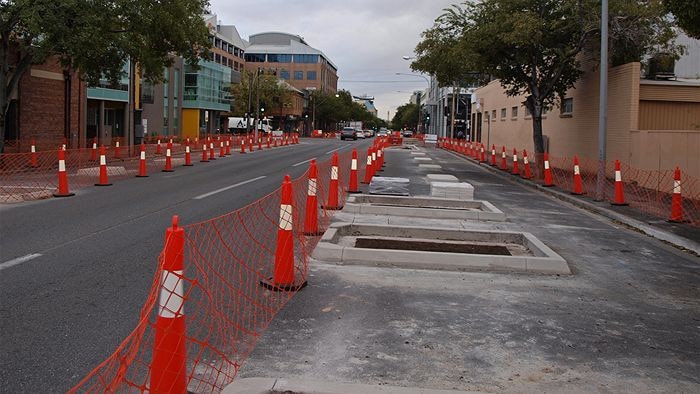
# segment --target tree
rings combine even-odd
[[[663,2],[666,10],[674,15],[677,24],[691,37],[698,39],[700,39],[700,3],[696,0],[664,0]]]
[[[233,109],[234,116],[243,116],[247,113],[251,113],[254,117],[256,113],[256,101],[259,96],[260,108],[281,107],[290,100],[291,94],[286,85],[273,73],[269,73],[262,69],[258,76],[258,71],[245,70],[241,76],[241,82],[232,85]]]
[[[411,129],[415,129],[417,125],[418,119],[418,106],[412,103],[408,103],[398,107],[394,116],[391,122],[393,129],[398,130],[405,128]]]
[[[171,0],[166,2],[145,0],[103,0],[99,1],[83,0],[8,0],[0,2],[0,87],[0,137],[0,145],[4,137],[5,118],[10,101],[16,92],[21,78],[31,65],[43,63],[52,56],[56,57],[66,72],[77,71],[82,78],[91,84],[96,84],[102,78],[115,82],[121,78],[123,65],[129,60],[138,64],[144,78],[152,83],[162,80],[164,68],[172,64],[174,56],[182,56],[189,64],[196,65],[200,55],[206,54],[210,45],[208,29],[205,25],[201,16],[208,8],[208,0]]]
[[[600,7],[597,0],[485,0],[477,2],[472,0],[464,3],[464,7],[454,6],[439,17],[433,29],[446,35],[448,39],[457,36],[461,47],[460,57],[484,74],[488,74],[498,79],[509,96],[526,95],[524,104],[532,115],[534,145],[536,154],[541,156],[544,151],[542,132],[542,114],[544,109],[552,106],[572,88],[583,73],[580,61],[583,49],[595,55],[599,43]],[[664,52],[675,50],[668,43],[673,31],[657,2],[618,0],[612,0],[610,7],[610,21],[611,61],[613,65],[639,60],[646,52],[663,47]],[[445,60],[453,63],[455,59]]]

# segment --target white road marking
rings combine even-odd
[[[339,147],[339,148],[334,149],[325,153],[326,155],[328,154],[332,154],[332,153],[337,151],[341,149],[343,149],[343,147]]]
[[[36,258],[42,256],[41,254],[35,253],[16,258],[8,261],[1,264],[0,265],[0,271],[7,268],[26,262]]]
[[[231,189],[240,186],[259,180],[264,178],[267,176],[260,176],[255,178],[254,178],[244,181],[219,189],[215,190],[211,192],[200,195],[196,197],[193,198],[195,199],[203,199],[211,196]]]
[[[315,159],[315,158],[315,157],[308,160],[303,161],[296,164],[292,165],[292,167],[296,167],[309,162]]]

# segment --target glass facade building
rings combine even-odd
[[[199,61],[199,68],[196,70],[189,65],[185,65],[184,95],[182,104],[183,108],[193,108],[223,111],[229,111],[231,104],[231,96],[230,92],[231,82],[231,69],[222,65],[209,61]]]

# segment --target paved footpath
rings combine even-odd
[[[421,148],[441,170],[419,168],[409,150],[393,149],[386,152],[387,166],[382,175],[410,177],[412,195],[428,194],[429,187],[425,177],[428,173],[449,173],[475,186],[475,199],[488,200],[508,215],[508,222],[497,224],[498,228],[531,232],[568,261],[573,274],[569,276],[468,272],[455,272],[337,265],[317,261],[312,264],[308,287],[295,296],[275,319],[239,373],[239,382],[253,382],[245,378],[282,378],[295,382],[316,381],[427,389],[498,392],[700,392],[700,258],[602,217],[513,181],[448,152]],[[423,225],[448,226],[447,220],[425,219]],[[349,213],[338,212],[336,220],[359,220]],[[313,391],[313,387],[296,387],[317,392],[336,392],[325,386],[324,390]],[[381,392],[402,392],[399,388]]]

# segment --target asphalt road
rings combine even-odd
[[[114,351],[115,347],[128,335],[134,326],[153,279],[157,256],[162,247],[164,229],[170,224],[172,215],[179,215],[181,224],[196,223],[240,208],[273,191],[280,186],[284,174],[288,173],[294,178],[306,171],[308,164],[298,164],[315,157],[320,161],[329,159],[332,150],[366,149],[370,141],[306,140],[296,145],[242,155],[234,153],[229,157],[188,168],[178,168],[172,173],[152,173],[149,178],[118,181],[110,187],[79,190],[74,197],[0,206],[0,383],[0,392],[14,393],[65,392]],[[230,186],[229,190],[207,195]]]

